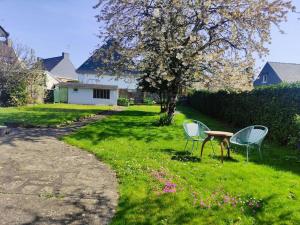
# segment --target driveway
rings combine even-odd
[[[96,159],[95,156],[77,148],[68,145],[58,140],[58,137],[65,135],[90,122],[104,118],[107,115],[98,115],[92,119],[76,123],[67,128],[53,129],[48,128],[40,129],[29,129],[17,128],[12,130],[10,134],[4,137],[0,137],[0,225],[29,224],[108,224],[114,214],[118,199],[117,186],[117,181],[115,173],[105,164]]]

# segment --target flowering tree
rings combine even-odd
[[[115,68],[133,68],[141,72],[141,76],[154,88],[163,87],[167,95],[166,108],[169,123],[171,122],[175,111],[176,103],[180,90],[186,87],[190,87],[194,82],[198,82],[205,77],[212,81],[218,82],[225,87],[241,88],[251,84],[253,76],[252,70],[254,61],[252,56],[256,53],[261,56],[265,55],[268,51],[264,44],[270,42],[270,29],[272,24],[277,25],[286,20],[287,12],[295,10],[290,0],[177,0],[100,0],[96,7],[99,11],[98,20],[103,26],[100,36],[109,39],[114,39],[118,44],[118,51],[122,56],[116,63]],[[160,85],[164,81],[168,85]]]
[[[4,45],[4,44],[0,42],[0,105],[9,106],[14,106],[21,105],[29,103],[35,103],[40,101],[44,96],[46,78],[41,66],[34,54],[33,50],[27,47],[21,45],[11,46]]]

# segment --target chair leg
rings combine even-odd
[[[249,146],[247,144],[247,163],[248,161],[248,154],[249,156],[248,150],[249,152]]]
[[[214,157],[215,156],[215,152],[212,141],[211,139],[210,141],[212,148]]]
[[[259,151],[260,160],[262,160],[262,154],[261,150],[261,146],[260,144],[258,149]]]
[[[195,142],[193,140],[192,149],[192,153],[194,150],[194,146]]]
[[[184,150],[185,152],[188,144],[188,140],[186,140],[186,142]]]

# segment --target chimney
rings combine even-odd
[[[63,52],[62,55],[63,58],[69,58],[69,53]]]

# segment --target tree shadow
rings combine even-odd
[[[216,207],[213,207],[209,209],[203,209],[196,206],[192,207],[193,202],[188,200],[182,202],[181,196],[176,196],[178,194],[154,196],[149,194],[144,198],[133,199],[122,197],[119,203],[119,208],[113,220],[113,224],[139,224],[143,225],[156,224],[173,224],[175,225],[188,224],[241,224],[230,222],[231,218],[234,220],[244,214],[247,218],[251,218],[252,223],[257,224],[289,224],[294,221],[294,224],[299,224],[299,220],[293,218],[293,212],[287,208],[281,213],[282,208],[278,208],[277,213],[281,212],[279,218],[275,216],[271,218],[263,215],[271,211],[266,212],[264,205],[269,205],[272,200],[275,196],[272,194],[262,200],[263,204],[262,208],[254,213],[252,210],[243,210],[235,208],[233,209],[238,211],[232,215],[232,209]],[[167,212],[165,213],[156,213],[159,211]],[[140,211],[145,211],[146,213],[141,214]],[[206,220],[209,216],[210,220]],[[233,207],[232,205],[227,207]]]
[[[17,141],[21,141],[38,142],[42,141],[46,138],[55,138],[60,139],[64,136],[68,135],[89,124],[93,123],[98,122],[103,119],[107,116],[113,115],[119,113],[118,111],[103,111],[102,114],[99,114],[93,117],[88,118],[77,121],[63,127],[56,128],[46,127],[26,127],[8,128],[9,132],[6,136],[0,137],[0,144],[7,144],[12,146],[16,146],[15,143]]]
[[[279,224],[291,224],[289,223],[296,224],[300,224],[300,219],[298,218],[293,218],[293,214],[294,212],[287,207],[288,208],[274,208],[272,214],[278,213],[274,211],[279,210],[280,212],[278,216],[275,216],[271,218],[269,217],[265,217],[262,215],[266,213],[266,211],[265,207],[262,207],[258,212],[253,215],[252,211],[247,210],[243,212],[246,215],[254,216],[256,224],[264,224],[268,225]],[[267,205],[269,202],[273,201],[271,200],[277,197],[277,196],[273,194],[270,195],[262,199],[262,201],[263,205]]]
[[[123,111],[119,113],[119,116],[109,120],[104,120],[94,126],[89,126],[82,129],[71,136],[79,141],[88,139],[93,144],[97,144],[101,141],[107,140],[111,140],[115,138],[120,138],[125,137],[130,140],[134,140],[143,141],[148,143],[157,141],[158,139],[163,140],[172,140],[178,137],[178,131],[175,129],[169,129],[166,127],[157,127],[152,125],[159,113],[149,112],[134,110],[129,111]],[[153,120],[144,119],[142,118],[146,116],[152,116]],[[101,129],[97,129],[97,127],[101,127]]]
[[[137,224],[141,225],[158,224],[187,224],[191,222],[194,218],[196,214],[195,208],[186,208],[183,210],[179,207],[172,207],[172,205],[176,205],[176,196],[170,199],[166,194],[166,196],[162,195],[154,198],[147,194],[147,197],[134,201],[129,198],[122,198],[119,204],[119,209],[117,213],[112,222],[114,225],[114,221],[116,221],[116,224]],[[157,211],[170,211],[171,207],[173,211],[171,215],[165,214],[157,213]],[[142,214],[138,213],[142,210],[146,210],[146,213]],[[137,216],[133,216],[137,213]],[[164,221],[167,223],[162,223]]]
[[[114,215],[115,213],[115,207],[112,203],[110,199],[106,197],[103,193],[97,193],[86,195],[81,193],[80,195],[72,197],[65,197],[65,199],[57,200],[61,206],[61,210],[58,214],[51,212],[51,214],[49,215],[40,214],[33,209],[21,209],[23,213],[32,217],[30,221],[22,223],[20,224],[25,225],[50,224],[108,224]],[[71,206],[73,209],[70,213],[70,208]],[[20,210],[20,208],[15,208],[15,210]],[[9,209],[14,211],[14,208]]]
[[[45,107],[41,108],[37,107],[29,107],[27,108],[22,108],[21,110],[17,110],[12,112],[5,112],[5,111],[0,114],[0,124],[5,124],[12,127],[25,127],[29,128],[36,127],[42,127],[61,124],[67,122],[73,121],[77,121],[81,118],[91,115],[97,115],[101,114],[109,109],[94,109],[86,108],[88,109],[64,108],[57,108]]]

